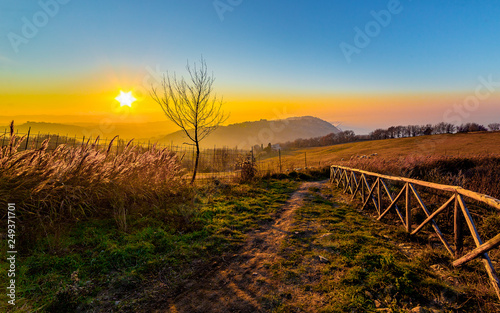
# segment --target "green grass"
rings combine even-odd
[[[268,296],[268,310],[274,312],[375,312],[379,309],[387,309],[393,312],[406,312],[418,306],[430,310],[434,309],[443,312],[493,312],[499,309],[496,297],[487,281],[486,274],[481,272],[480,263],[475,263],[466,268],[454,269],[450,265],[451,259],[442,248],[434,249],[416,239],[409,241],[401,227],[380,222],[340,201],[343,197],[338,190],[322,190],[323,194],[331,196],[337,201],[332,202],[320,196],[317,189],[310,189],[304,206],[296,210],[295,225],[291,230],[292,236],[281,245],[280,260],[268,266],[272,269],[274,278],[286,287],[286,291]],[[399,248],[401,244],[412,246],[411,255]],[[440,271],[436,272],[430,266],[440,265]],[[314,299],[321,299],[320,304],[315,304]],[[320,256],[327,260],[320,261]],[[304,298],[312,300],[304,302]]]
[[[136,311],[141,303],[149,301],[147,291],[150,286],[163,283],[172,291],[202,268],[225,253],[237,250],[245,237],[246,232],[271,219],[297,185],[296,181],[284,180],[264,180],[249,184],[233,185],[208,185],[198,189],[197,196],[193,202],[177,204],[168,203],[169,208],[152,208],[132,214],[128,218],[127,232],[120,230],[114,219],[95,219],[79,222],[47,236],[42,236],[30,250],[29,254],[19,255],[18,265],[17,307],[19,312],[31,311],[70,312],[78,309],[89,310],[97,308],[101,311],[115,310]],[[2,263],[0,278],[6,278],[7,264]],[[6,301],[2,300],[0,311],[13,309],[6,306]],[[121,300],[118,304],[115,299]]]

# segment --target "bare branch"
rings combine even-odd
[[[188,61],[186,68],[190,77],[189,83],[183,78],[178,79],[175,75],[170,75],[164,76],[161,85],[161,93],[152,85],[150,93],[152,99],[160,105],[166,117],[179,127],[193,143],[189,144],[196,146],[197,152],[195,166],[191,183],[193,183],[196,175],[199,157],[199,143],[228,119],[229,115],[227,115],[221,110],[223,103],[222,98],[218,99],[217,95],[213,93],[213,85],[215,81],[213,73],[209,76],[206,63],[202,56],[199,68],[196,64],[191,67]]]

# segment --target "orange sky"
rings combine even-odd
[[[292,94],[245,92],[233,92],[222,89],[218,92],[224,95],[224,109],[232,114],[227,123],[235,123],[251,120],[284,118],[294,116],[310,115],[319,117],[335,124],[339,123],[347,128],[373,129],[390,125],[436,123],[442,121],[448,111],[448,116],[465,121],[478,120],[489,114],[494,114],[497,97],[492,96],[480,102],[479,110],[464,109],[460,111],[453,106],[463,107],[464,100],[473,92],[439,94],[435,93],[407,94],[371,94],[355,95],[351,94],[341,95],[337,94],[325,95]],[[126,88],[134,85],[112,82],[107,89],[101,85],[87,93],[69,89],[63,93],[49,92],[7,94],[3,93],[0,100],[8,106],[3,106],[2,116],[35,115],[48,115],[46,122],[51,122],[50,116],[71,115],[75,119],[67,122],[97,122],[103,116],[111,117],[114,121],[123,123],[136,122],[162,121],[165,119],[159,105],[152,101],[142,86]],[[114,99],[119,93],[120,89],[127,91],[132,90],[137,100],[130,109],[126,107],[120,108],[119,103]],[[92,86],[95,81],[88,84]]]

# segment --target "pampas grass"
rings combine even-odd
[[[76,147],[61,144],[53,151],[48,150],[49,139],[45,140],[38,149],[20,151],[19,147],[25,138],[16,136],[13,132],[12,127],[8,144],[0,148],[0,199],[4,202],[16,203],[18,217],[24,225],[36,228],[40,222],[45,226],[61,222],[72,222],[91,217],[115,218],[120,228],[125,230],[127,212],[136,207],[144,211],[144,207],[157,207],[164,204],[158,202],[185,196],[186,186],[182,177],[182,170],[175,154],[166,149],[158,149],[154,146],[147,150],[142,147],[133,145],[131,140],[120,153],[110,153],[114,139],[110,143],[108,149],[99,150],[96,144],[88,141]]]

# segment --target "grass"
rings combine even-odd
[[[343,144],[326,147],[312,148],[282,152],[283,171],[293,169],[294,165],[304,166],[304,157],[306,153],[309,166],[319,166],[342,165],[389,175],[402,176],[445,184],[458,185],[470,190],[500,198],[500,187],[497,182],[500,178],[500,144],[500,132],[478,132],[425,136],[371,141]],[[278,158],[274,157],[263,161],[258,165],[262,169],[275,170]]]
[[[35,312],[108,311],[127,312],[148,311],[149,305],[167,294],[177,295],[187,282],[204,273],[225,254],[237,252],[249,231],[271,220],[301,180],[313,180],[328,174],[328,168],[292,171],[287,175],[269,173],[262,179],[240,184],[226,184],[217,180],[195,187],[186,185],[177,157],[168,151],[156,149],[141,150],[129,144],[119,155],[98,149],[89,142],[78,147],[59,146],[54,152],[47,151],[47,141],[37,150],[17,151],[24,138],[11,136],[9,145],[0,149],[0,206],[6,207],[6,202],[15,202],[17,209],[18,258],[17,308],[7,307],[5,295],[0,303],[1,311]],[[298,209],[293,236],[282,245],[280,260],[266,266],[273,270],[274,278],[290,288],[268,295],[264,302],[271,312],[308,311],[315,302],[324,311],[364,312],[381,308],[399,311],[419,306],[451,311],[498,310],[481,265],[474,261],[460,271],[449,267],[451,259],[420,236],[410,238],[398,227],[377,222],[353,209],[347,202],[326,200],[343,198],[340,193],[312,188],[304,206]],[[489,144],[500,138],[498,132],[424,137],[358,143],[306,150],[310,162],[336,162],[382,172],[400,171],[402,175],[472,185],[493,192],[498,191],[498,147]],[[495,235],[500,224],[498,216],[484,216],[481,233]],[[463,146],[460,157],[440,157],[440,151],[446,146],[451,152],[454,145]],[[434,156],[419,155],[419,143],[434,142]],[[7,263],[0,265],[0,284],[7,285]],[[488,156],[475,156],[479,146],[488,150]],[[351,157],[362,154],[378,154],[371,158]],[[6,251],[7,240],[1,240],[0,247]]]
[[[282,155],[286,161],[291,162],[301,167],[304,167],[304,153],[307,153],[307,160],[308,164],[315,166],[321,162],[321,164],[333,164],[343,160],[345,161],[349,160],[353,157],[377,153],[379,158],[386,160],[394,160],[411,156],[434,156],[472,157],[477,155],[500,156],[500,146],[496,143],[500,142],[500,132],[478,132],[476,133],[462,133],[424,136],[370,141],[342,144],[325,147],[320,147],[282,151]],[[276,157],[270,160],[274,162],[277,158]]]
[[[280,281],[279,285],[285,287],[267,297],[268,308],[269,312],[373,312],[386,310],[390,312],[407,312],[419,306],[423,311],[456,312],[493,312],[499,309],[495,293],[489,289],[486,274],[480,270],[481,264],[477,262],[459,271],[450,267],[450,257],[441,249],[434,248],[425,241],[414,239],[409,241],[402,228],[380,222],[354,209],[348,204],[342,201],[343,195],[336,189],[332,191],[324,189],[322,197],[317,190],[311,190],[304,206],[297,210],[291,237],[282,244],[279,260],[267,266],[272,269],[274,278]]]
[[[166,289],[172,292],[182,287],[182,283],[201,272],[225,253],[236,251],[242,242],[245,232],[269,220],[287,199],[297,182],[288,180],[272,181],[265,180],[250,184],[230,185],[215,183],[199,187],[194,202],[168,207],[159,207],[147,213],[137,211],[128,217],[128,228],[126,232],[120,229],[113,218],[94,219],[79,222],[58,233],[53,233],[41,238],[18,262],[19,272],[17,308],[19,312],[29,311],[52,312],[68,312],[77,310],[107,312],[112,310],[121,312],[146,311],[145,307],[153,300],[160,287],[163,294]],[[0,275],[3,280],[6,276],[6,264],[2,263]],[[177,220],[172,220],[172,212],[177,212]],[[3,306],[1,311],[10,309]],[[2,301],[1,305],[6,305],[6,301]]]
[[[176,155],[165,149],[161,150],[154,148],[145,151],[129,143],[120,154],[111,153],[112,140],[107,150],[101,150],[89,142],[77,147],[59,145],[55,151],[47,151],[48,139],[37,149],[18,151],[23,138],[11,134],[9,144],[0,148],[0,198],[4,206],[7,202],[16,203],[19,208],[16,213],[18,219],[22,222],[24,235],[25,247],[42,232],[53,232],[59,224],[92,218],[114,218],[119,226],[126,231],[127,223],[126,218],[127,212],[145,204],[153,207],[168,201],[185,201],[190,192],[181,177],[182,172]]]

